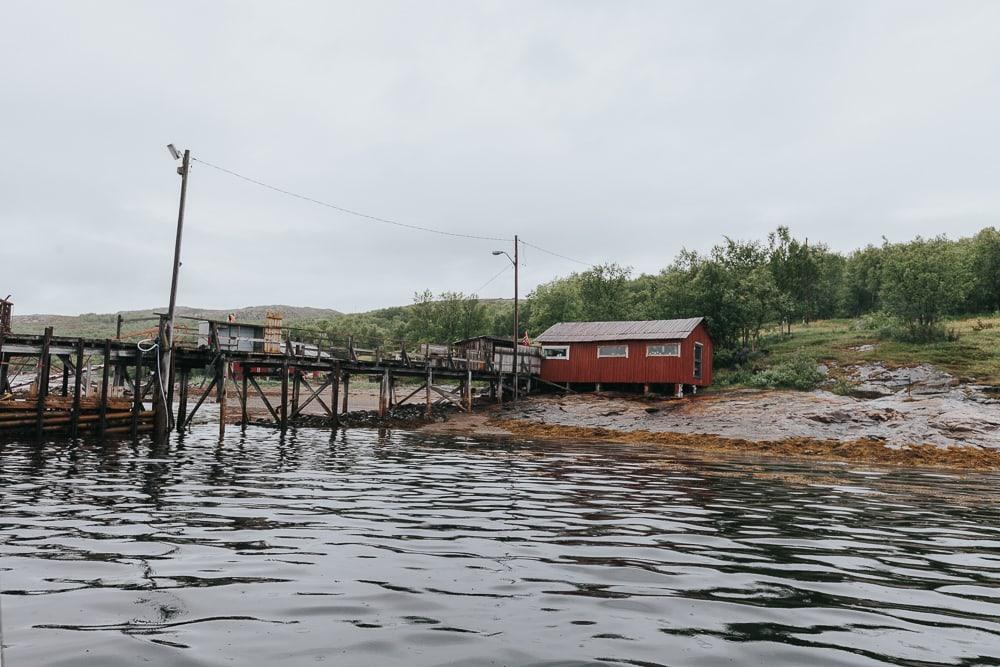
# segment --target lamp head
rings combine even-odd
[[[498,250],[494,250],[493,252],[492,250],[492,255],[497,256],[504,254],[504,251]]]
[[[172,143],[167,145],[168,150],[173,158],[173,159],[178,160],[182,157],[180,152],[176,149]]]

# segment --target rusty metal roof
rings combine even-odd
[[[685,319],[636,321],[586,322],[570,322],[556,323],[535,339],[539,342],[546,343],[593,342],[600,341],[686,339],[703,320],[703,317]]]

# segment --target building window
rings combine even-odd
[[[542,346],[542,354],[545,359],[554,360],[569,360],[569,346]]]
[[[646,356],[649,357],[680,357],[680,343],[669,343],[663,344],[647,345]]]
[[[628,358],[628,345],[603,345],[598,347],[597,354],[598,358]]]
[[[695,379],[702,379],[702,367],[703,347],[702,343],[695,342],[694,347],[694,361],[693,374]]]

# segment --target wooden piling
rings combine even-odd
[[[176,368],[176,350],[171,349],[168,361],[169,368],[165,370],[167,374],[167,392],[166,403],[168,426],[172,424],[176,426],[174,407],[174,391]],[[171,339],[171,344],[173,347],[173,342]]]
[[[188,393],[189,375],[190,371],[186,367],[180,369],[180,377],[179,396],[176,420],[176,429],[179,433],[184,431],[186,425]]]
[[[36,412],[36,437],[40,439],[43,434],[45,403],[45,398],[48,392],[51,357],[50,352],[51,340],[53,331],[53,327],[45,327],[41,353],[39,360],[37,376],[36,377],[37,397]]]
[[[74,388],[74,396],[71,411],[71,417],[69,433],[72,438],[77,436],[80,416],[81,386],[81,370],[84,353],[84,342],[81,337],[77,342],[75,362],[76,370]]]
[[[103,437],[107,428],[107,420],[109,389],[111,362],[111,339],[106,339],[104,347],[104,360],[102,372],[102,381],[100,395],[100,399],[98,429],[99,436]]]
[[[241,428],[245,430],[248,423],[248,375],[249,369],[244,366],[241,366],[242,385],[241,402]]]
[[[350,374],[344,374],[343,379],[343,394],[342,403],[341,414],[345,414],[348,412],[349,404],[349,392]]]
[[[281,394],[280,419],[280,427],[283,432],[287,429],[288,419],[288,381],[289,365],[286,350],[286,357],[281,368]]]
[[[472,372],[471,369],[467,371],[467,376],[465,386],[466,395],[465,396],[467,411],[472,412],[473,395],[472,378]]]
[[[338,405],[340,380],[341,376],[341,368],[340,361],[334,361],[333,365],[331,381],[331,396],[330,419],[331,426],[335,428],[339,426]]]
[[[430,366],[428,365],[425,389],[425,417],[430,420],[433,416],[432,388],[433,380],[433,372]]]
[[[141,350],[136,349],[136,355],[133,382],[133,400],[131,426],[131,437],[136,440],[138,436],[139,417],[143,407],[142,366],[142,359],[143,355]]]
[[[9,359],[3,351],[3,346],[6,333],[0,330],[0,397],[7,392]]]
[[[292,369],[291,411],[290,413],[293,417],[298,414],[299,409],[301,386],[301,373],[300,368],[296,367]]]
[[[219,438],[222,439],[225,435],[226,421],[228,409],[227,402],[227,389],[228,361],[224,356],[220,355],[216,370],[217,378],[217,403],[219,407]]]
[[[381,419],[385,417],[387,410],[387,394],[389,379],[389,373],[388,369],[384,369],[380,386],[379,396],[378,415]]]
[[[63,364],[62,373],[62,386],[61,393],[63,397],[68,397],[69,366],[68,362],[67,364],[68,357],[62,357]]]

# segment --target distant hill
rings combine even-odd
[[[13,331],[19,333],[42,333],[46,327],[53,326],[56,335],[92,338],[114,337],[119,313],[87,313],[74,316],[46,314],[17,315],[15,310],[11,324]],[[277,311],[283,313],[285,325],[300,322],[339,316],[341,312],[331,309],[283,305],[261,305],[230,309],[205,309],[177,306],[177,315],[221,320],[225,320],[229,314],[235,314],[238,322],[263,322],[267,311]],[[165,306],[161,308],[120,312],[126,320],[156,317],[155,313],[167,311]],[[123,328],[124,332],[156,326],[155,319],[145,322],[126,322]]]

